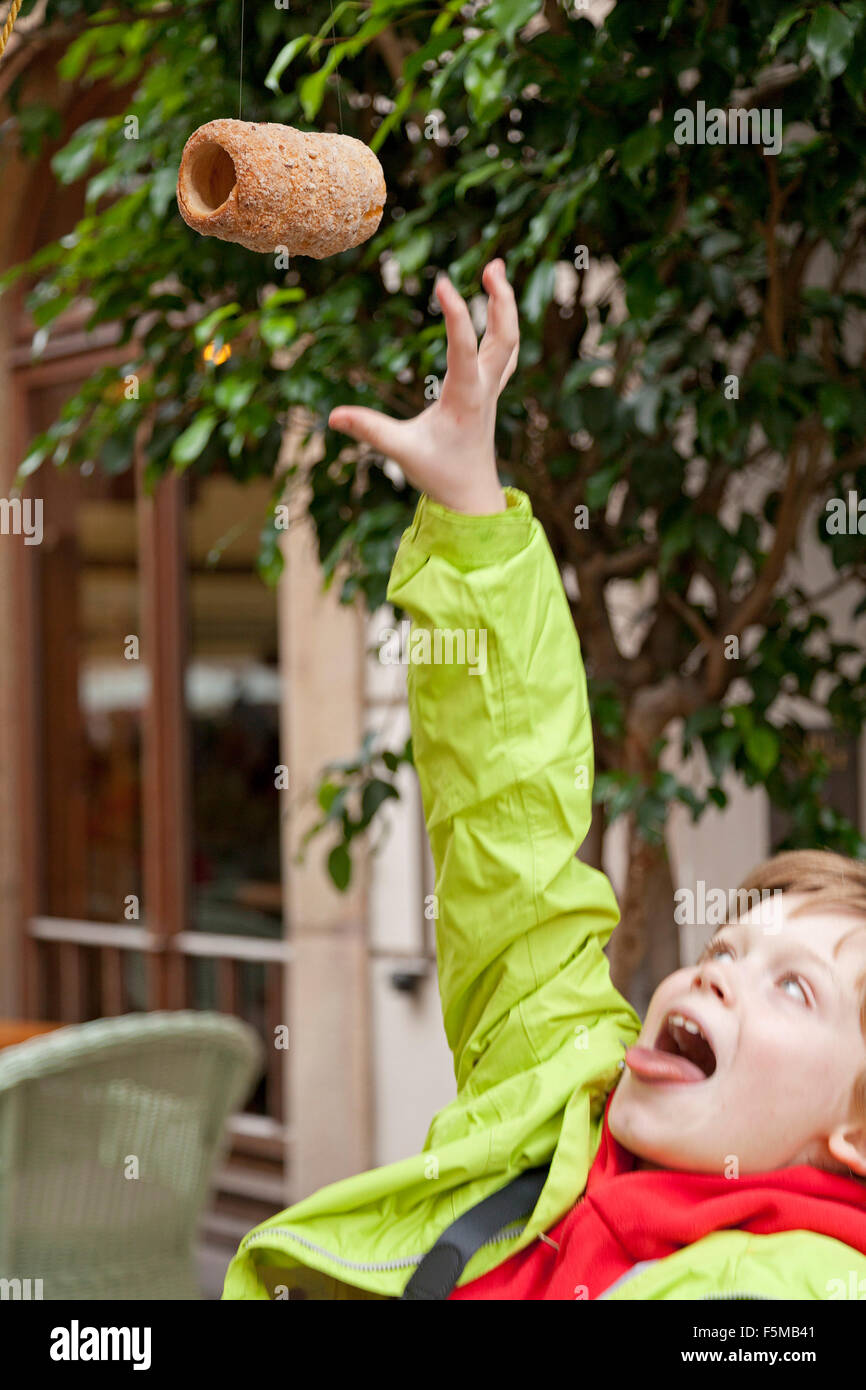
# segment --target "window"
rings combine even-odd
[[[28,884],[25,935],[30,1014],[69,1023],[133,1010],[181,1007],[213,1008],[245,1017],[266,1040],[267,1071],[240,1125],[257,1153],[283,1158],[283,1052],[272,1044],[283,1015],[284,972],[291,951],[284,937],[280,870],[279,747],[279,681],[276,597],[258,578],[253,564],[271,482],[240,484],[227,475],[164,479],[151,497],[144,492],[138,466],[111,477],[86,465],[78,470],[41,469],[30,481],[29,493],[43,502],[43,544],[19,549],[27,599],[22,636],[31,658],[25,694],[32,707],[32,737],[22,756],[32,830],[24,873]],[[58,334],[51,361],[31,366],[22,352],[17,377],[28,437],[45,427],[85,375],[106,361],[110,346],[95,353]]]

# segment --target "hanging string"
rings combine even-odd
[[[341,86],[340,77],[337,64],[335,68],[336,84],[338,100],[339,121],[341,135],[343,132],[342,106],[341,103]],[[336,43],[335,21],[334,17],[333,0],[330,0],[330,5],[332,24],[332,41]]]
[[[10,35],[21,6],[22,0],[12,0],[11,7],[1,33],[0,34],[0,58],[4,52]]]
[[[242,119],[242,94],[243,72],[245,0],[241,0],[240,46],[239,90],[238,119]],[[343,124],[341,94],[341,85],[339,71],[335,69],[340,130],[343,134]],[[333,0],[330,0],[330,7],[332,26],[332,40],[336,43],[336,33]],[[21,0],[17,0],[17,4],[12,8],[20,7]],[[2,45],[0,45],[0,53],[2,53]]]
[[[243,71],[244,33],[244,22],[245,0],[241,0],[240,44],[240,60],[239,83],[239,108],[238,119],[240,120],[242,116],[242,93]]]

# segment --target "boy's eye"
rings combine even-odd
[[[791,975],[787,975],[779,983],[783,988],[792,986],[793,990],[790,994],[791,998],[797,999],[803,1003],[808,1004],[809,1000],[805,990],[798,977]]]
[[[731,947],[721,940],[714,942],[710,942],[705,951],[705,957],[709,959],[719,959],[726,955],[732,960],[736,959],[734,953]]]

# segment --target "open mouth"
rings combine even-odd
[[[691,1083],[707,1080],[716,1071],[717,1061],[713,1046],[701,1027],[696,1021],[677,1011],[671,1011],[664,1019],[653,1048],[637,1046],[628,1049],[625,1060],[631,1071],[642,1080]]]
[[[716,1058],[713,1048],[698,1024],[680,1013],[672,1012],[665,1018],[655,1045],[656,1049],[662,1052],[685,1058],[699,1068],[705,1078],[713,1074],[716,1068]]]

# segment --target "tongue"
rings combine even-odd
[[[686,1083],[706,1080],[705,1073],[694,1063],[684,1056],[639,1046],[633,1046],[628,1049],[625,1055],[626,1064],[635,1075],[644,1080]]]

